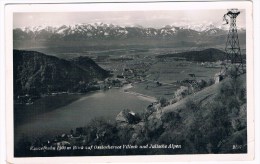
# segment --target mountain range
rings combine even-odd
[[[27,40],[31,39],[38,40],[76,40],[107,39],[105,38],[114,39],[139,38],[179,39],[184,40],[192,40],[199,37],[217,36],[226,35],[228,31],[227,25],[217,27],[212,24],[206,25],[202,24],[196,25],[189,25],[183,26],[167,25],[161,28],[149,28],[138,26],[121,26],[112,24],[98,23],[89,23],[91,24],[86,24],[64,25],[55,27],[47,26],[26,27],[22,28],[15,28],[13,31],[14,36],[14,40]],[[239,28],[238,31],[240,33],[245,33],[245,28]]]

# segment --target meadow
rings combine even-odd
[[[151,67],[146,73],[146,77],[144,81],[138,83],[134,83],[132,88],[129,90],[136,92],[151,96],[157,98],[163,97],[168,98],[172,98],[174,94],[174,92],[182,85],[177,81],[190,80],[203,80],[207,82],[214,79],[214,75],[218,72],[219,72],[221,68],[219,67],[212,67],[212,68],[201,65],[201,63],[185,61],[169,61],[165,60],[167,61],[160,61],[153,65]],[[188,74],[194,74],[195,76],[196,77],[192,77]]]

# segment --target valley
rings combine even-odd
[[[56,123],[59,127],[53,126],[53,129],[47,129],[43,128],[39,134],[29,137],[32,138],[49,135],[56,135],[69,130],[76,126],[80,126],[97,117],[103,117],[111,119],[117,115],[122,109],[129,109],[138,113],[145,111],[148,106],[153,103],[157,104],[160,99],[165,99],[169,102],[176,97],[176,91],[182,86],[193,87],[195,92],[201,89],[189,83],[189,81],[205,82],[204,86],[214,83],[214,75],[221,70],[221,64],[220,59],[214,62],[190,61],[178,57],[165,57],[159,54],[166,54],[180,52],[179,50],[161,48],[147,50],[132,50],[127,53],[123,50],[117,50],[103,51],[98,55],[94,54],[88,57],[76,57],[66,60],[57,58],[33,51],[14,51],[15,58],[21,58],[23,55],[24,64],[37,59],[39,63],[42,60],[41,66],[37,68],[37,63],[31,62],[30,67],[26,67],[22,65],[16,64],[18,71],[21,66],[23,71],[15,75],[15,77],[23,76],[23,81],[16,77],[17,86],[21,86],[19,90],[17,87],[15,94],[18,98],[14,98],[16,103],[14,107],[16,134],[16,142],[21,136],[18,132],[23,132],[29,134],[33,129],[37,129],[41,121],[42,126],[48,127],[56,121],[61,122],[61,124]],[[79,123],[70,125],[62,123],[65,115],[68,121],[72,110],[78,110],[85,114],[94,110],[93,116],[89,117],[71,116],[71,119],[77,117]],[[73,76],[64,73],[70,71],[71,67],[76,67],[73,69],[78,69]],[[61,70],[55,75],[48,75],[56,72],[44,72],[47,68],[55,70]],[[211,49],[212,53],[219,53],[218,49]],[[92,104],[91,107],[86,107],[81,104]],[[58,64],[65,61],[66,67]],[[33,73],[41,70],[44,73]],[[46,79],[47,85],[41,81]],[[26,71],[28,80],[23,73]],[[45,64],[44,60],[51,60]],[[82,76],[84,71],[86,74],[84,78]],[[194,78],[188,74],[195,74]],[[61,87],[60,83],[67,84]],[[120,55],[115,52],[121,53],[125,55]],[[51,63],[56,63],[52,66],[51,67]],[[24,95],[27,91],[28,96]],[[55,113],[60,112],[59,116]],[[49,121],[53,118],[56,120]],[[35,99],[32,98],[37,95]],[[102,102],[100,105],[96,104]],[[26,57],[28,55],[32,57]],[[48,118],[50,114],[51,118]]]
[[[100,24],[89,25],[66,26],[52,28],[14,29],[14,118],[15,150],[16,156],[62,156],[139,154],[190,154],[195,152],[210,153],[234,152],[229,148],[221,147],[222,142],[226,141],[232,143],[232,140],[239,140],[244,145],[246,138],[246,118],[245,75],[239,78],[221,77],[219,74],[223,68],[226,55],[223,41],[227,34],[226,30],[210,26],[210,28],[194,29],[183,27],[166,26],[160,29],[137,27],[124,27]],[[131,144],[149,144],[154,143],[165,144],[172,144],[172,140],[178,144],[182,144],[184,149],[179,150],[159,150],[143,152],[138,151],[92,152],[77,151],[61,152],[45,152],[40,154],[27,150],[28,146],[38,147],[45,146],[75,146]],[[239,29],[243,57],[245,61],[245,29]],[[219,133],[224,134],[216,139],[215,135]],[[221,121],[213,122],[217,116]],[[210,125],[204,124],[205,119]],[[209,129],[216,129],[212,133]],[[246,152],[246,148],[240,151]]]

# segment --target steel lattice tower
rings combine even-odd
[[[224,19],[228,25],[229,23],[230,25],[229,30],[227,38],[225,50],[227,55],[226,57],[226,61],[225,68],[227,71],[231,66],[236,68],[237,74],[238,75],[245,73],[244,63],[240,48],[238,35],[237,31],[236,20],[237,17],[240,13],[241,12],[237,10],[239,9],[231,9],[224,15]],[[227,18],[227,17],[229,17],[229,22]]]

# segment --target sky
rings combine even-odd
[[[172,11],[124,11],[82,12],[59,12],[55,13],[45,12],[32,12],[14,13],[14,17],[13,24],[14,28],[28,27],[43,26],[51,26],[72,25],[82,23],[97,23],[95,22],[109,23],[122,26],[135,26],[137,25],[145,27],[161,28],[167,25],[186,26],[184,25],[213,24],[220,27],[223,23],[223,16],[228,10],[174,10]],[[242,11],[237,20],[237,27],[245,27],[245,11]]]

